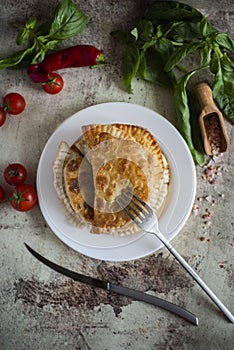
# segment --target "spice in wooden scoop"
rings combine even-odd
[[[219,118],[216,113],[213,113],[206,115],[203,120],[205,129],[206,131],[207,140],[210,146],[210,148],[212,155],[217,155],[222,152],[221,151],[226,145],[227,144],[223,145],[223,140],[221,130],[221,126]]]
[[[211,87],[206,83],[199,83],[196,87],[196,93],[201,109],[201,113],[199,117],[199,123],[203,140],[204,147],[205,151],[208,155],[215,156],[228,150],[229,146],[229,141],[222,113],[220,111],[213,100]]]

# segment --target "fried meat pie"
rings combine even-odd
[[[70,222],[79,227],[90,225],[90,232],[99,234],[104,233],[123,235],[134,233],[138,231],[138,227],[133,222],[117,204],[116,199],[123,191],[130,190],[146,202],[159,214],[162,209],[168,192],[169,178],[169,166],[166,158],[153,135],[143,127],[126,124],[115,124],[97,125],[93,124],[82,126],[82,135],[70,148],[64,140],[60,145],[53,165],[54,179],[54,186],[59,199],[62,203]]]

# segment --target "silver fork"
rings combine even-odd
[[[210,289],[192,268],[183,258],[172,246],[159,229],[157,216],[148,204],[147,204],[132,192],[128,191],[121,194],[116,200],[121,209],[134,221],[137,226],[138,226],[145,232],[153,234],[161,241],[170,252],[200,286],[218,307],[226,316],[233,324],[234,322],[234,317],[232,314],[220,300]]]

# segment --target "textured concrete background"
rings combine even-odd
[[[53,233],[47,225],[38,206],[28,213],[17,213],[6,203],[0,205],[0,350],[7,350],[79,350],[155,349],[159,350],[184,349],[232,350],[234,342],[234,326],[228,322],[204,293],[164,249],[148,257],[128,262],[113,263],[92,259],[79,254],[63,244]],[[120,46],[108,36],[111,30],[127,27],[133,18],[142,11],[145,1],[76,0],[77,5],[89,16],[89,24],[80,36],[63,44],[67,46],[80,43],[92,44],[104,50],[107,62],[105,67],[91,71],[86,69],[64,70],[65,88],[59,95],[49,96],[30,82],[24,71],[0,70],[0,97],[11,91],[17,91],[25,96],[27,108],[22,116],[10,117],[0,132],[0,182],[3,186],[2,172],[9,162],[20,162],[25,164],[29,173],[28,182],[34,183],[38,161],[47,140],[60,123],[79,110],[97,103],[116,101],[137,103],[155,110],[174,123],[174,109],[171,91],[134,80],[134,95],[128,95],[123,89],[120,71]],[[231,144],[230,151],[224,155],[216,184],[212,186],[204,176],[204,169],[197,167],[197,191],[196,202],[199,206],[198,215],[191,214],[185,226],[173,241],[173,244],[228,307],[234,312],[234,238],[234,177],[234,146],[233,127],[226,121]],[[49,258],[69,268],[101,278],[107,278],[122,285],[150,292],[182,305],[198,315],[200,327],[194,327],[178,317],[160,309],[75,283],[40,264],[27,253],[23,245],[25,241]],[[32,15],[40,14],[41,19],[48,18],[58,1],[33,0],[1,1],[0,22],[0,44],[2,57],[12,53],[15,48],[15,23],[22,24]],[[198,1],[185,1],[209,15],[209,19],[216,27],[234,36],[234,4],[232,0],[220,1],[216,0]],[[207,207],[212,211],[211,225],[206,227],[203,216]],[[198,200],[211,195],[213,204],[206,199]],[[199,240],[204,235],[205,241]]]

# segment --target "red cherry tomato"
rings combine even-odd
[[[4,198],[5,198],[5,194],[4,190],[2,186],[0,186],[0,203],[3,202]]]
[[[43,90],[49,94],[56,94],[60,92],[63,88],[64,84],[63,78],[58,74],[56,73],[51,73],[48,80],[44,83],[42,83],[42,86]]]
[[[7,183],[11,185],[16,185],[24,183],[27,177],[27,172],[25,168],[22,164],[16,163],[12,163],[14,164],[10,164],[5,168],[4,173],[4,178]]]
[[[21,185],[16,185],[13,191],[9,194],[10,203],[14,209],[23,212],[23,211],[27,211],[33,208],[37,202],[37,193],[35,189],[35,188],[28,184],[19,184]]]
[[[6,114],[5,110],[1,107],[0,108],[0,128],[5,122],[6,118]]]
[[[26,104],[25,100],[23,96],[17,93],[8,93],[4,98],[3,102],[3,106],[4,110],[10,114],[15,115],[22,113],[25,108]]]

